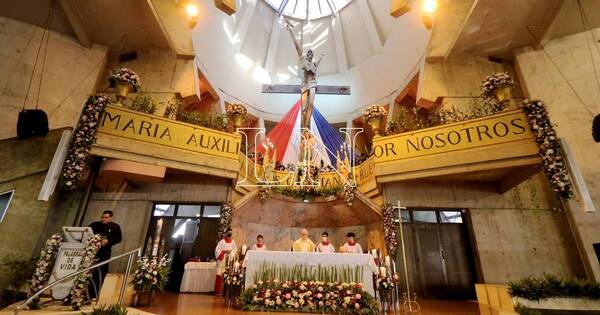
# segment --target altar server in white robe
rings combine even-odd
[[[262,235],[260,233],[257,237],[257,240],[256,244],[253,245],[252,250],[261,251],[267,251],[267,247],[265,243],[264,245],[263,239],[264,240]]]
[[[222,292],[223,278],[223,274],[225,269],[226,263],[225,259],[227,256],[227,254],[235,253],[237,251],[237,247],[235,242],[232,238],[232,231],[230,227],[226,232],[224,239],[220,240],[217,245],[215,251],[215,257],[217,261],[217,276],[215,284],[215,294],[219,296]]]
[[[329,241],[328,236],[328,232],[323,232],[322,234],[321,241],[317,246],[317,252],[324,253],[335,253],[335,248]]]
[[[348,234],[347,232],[347,241],[343,246],[343,252],[348,253],[358,254],[362,254],[363,252],[361,245],[357,243],[355,239],[355,235],[353,232],[349,232]]]

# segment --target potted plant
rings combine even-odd
[[[245,119],[247,115],[247,110],[246,108],[243,104],[237,103],[233,104],[228,104],[226,109],[227,115],[232,121],[234,128],[240,128],[242,125],[243,120]]]
[[[387,115],[387,111],[384,106],[375,104],[367,107],[363,114],[364,119],[371,128],[374,134],[374,138],[380,135],[380,131],[383,120]]]
[[[487,98],[495,98],[499,102],[504,104],[508,102],[512,96],[512,88],[516,85],[514,80],[508,73],[504,72],[498,72],[487,77],[482,84],[481,89],[482,93],[482,97]],[[506,106],[504,106],[498,111],[500,111]]]
[[[142,257],[138,260],[137,265],[132,282],[136,293],[134,297],[134,306],[140,305],[143,297],[146,297],[147,303],[144,305],[150,305],[155,294],[156,290],[163,291],[168,280],[168,276],[170,272],[170,260],[166,255],[159,258],[155,256],[151,257]]]
[[[127,97],[130,92],[137,92],[140,88],[140,80],[138,75],[132,70],[128,68],[120,68],[111,71],[109,78],[110,87],[114,87],[116,89],[116,93],[117,103],[121,104]]]

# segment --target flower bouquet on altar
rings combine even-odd
[[[234,306],[238,304],[240,295],[242,294],[245,283],[245,268],[242,263],[246,253],[247,248],[245,244],[241,248],[241,253],[234,252],[225,256],[226,266],[223,275],[223,296],[225,304],[229,306]]]
[[[166,255],[159,258],[155,256],[151,257],[142,257],[138,260],[136,270],[134,271],[132,283],[136,292],[133,305],[139,305],[143,295],[147,295],[147,305],[150,305],[156,290],[162,291],[167,283],[169,274],[171,270],[170,265],[170,260]]]

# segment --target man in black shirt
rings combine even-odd
[[[98,262],[107,261],[111,256],[111,247],[121,242],[122,236],[120,226],[116,223],[112,222],[113,212],[109,210],[106,210],[102,212],[101,221],[93,222],[90,226],[95,234],[99,234],[104,238],[101,242],[102,246],[97,253]],[[99,267],[100,271],[101,271],[99,275],[95,271],[94,281],[98,290],[108,272],[108,263]]]

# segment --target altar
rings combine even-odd
[[[246,269],[246,273],[245,288],[250,288],[255,282],[255,276],[259,270],[260,266],[265,263],[280,266],[310,266],[315,267],[320,266],[325,267],[336,266],[340,267],[359,268],[363,271],[360,277],[364,286],[364,290],[373,295],[375,294],[372,278],[373,274],[377,272],[377,267],[372,255],[368,254],[346,254],[336,253],[328,254],[313,252],[301,252],[267,251],[251,251],[247,252],[245,259]],[[281,280],[294,280],[292,279],[278,279]]]

